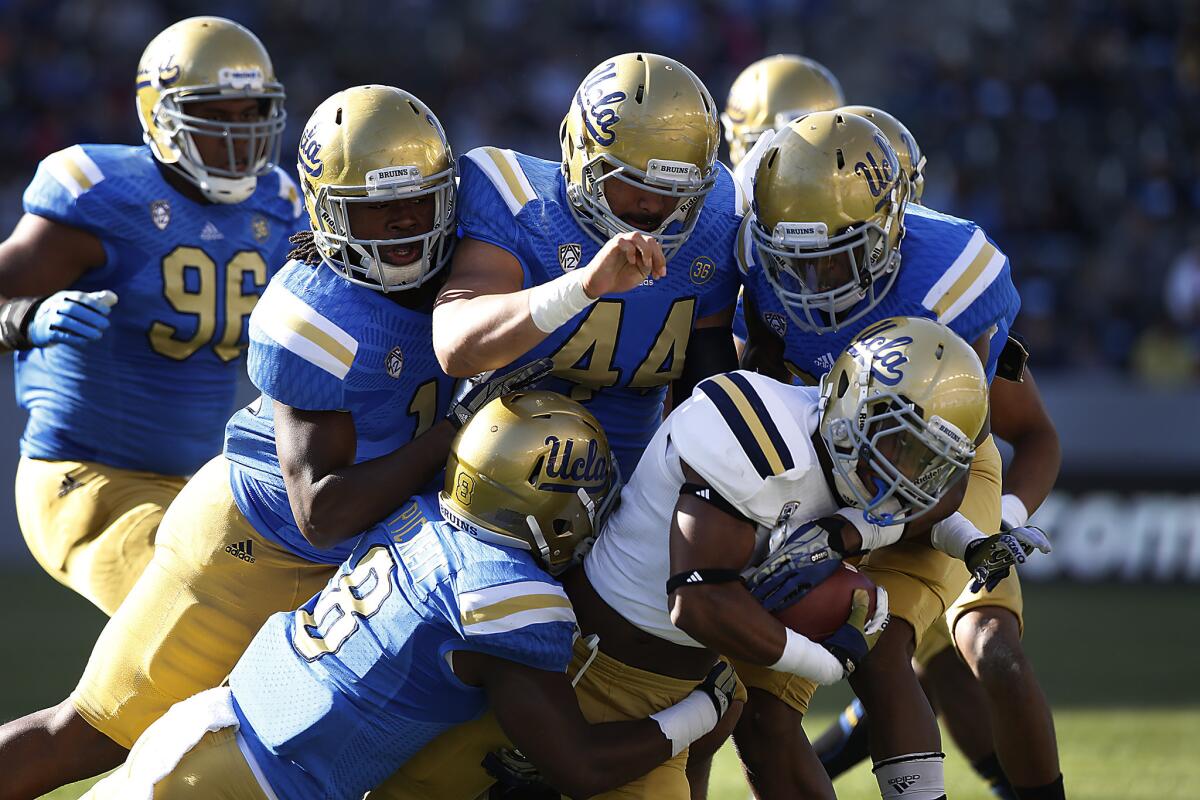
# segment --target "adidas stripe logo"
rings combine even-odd
[[[248,563],[252,564],[256,561],[253,552],[253,540],[245,540],[226,546],[225,552]]]
[[[891,779],[887,782],[899,793],[903,793],[921,779],[921,775],[907,775]]]
[[[225,238],[216,226],[210,221],[206,221],[199,238],[205,241],[211,241],[220,240]]]

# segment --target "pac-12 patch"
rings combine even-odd
[[[400,347],[396,346],[388,354],[385,361],[385,367],[388,375],[394,379],[398,379],[403,368],[404,360],[403,354]]]

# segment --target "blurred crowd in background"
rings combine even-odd
[[[879,106],[905,121],[929,157],[926,204],[979,222],[1010,256],[1024,305],[1016,328],[1027,337],[1037,370],[1106,370],[1164,386],[1200,381],[1200,4],[1186,0],[948,0],[907,4],[888,0],[461,0],[0,0],[0,224],[7,233],[20,214],[20,194],[42,156],[76,142],[139,142],[133,106],[134,73],[142,49],[157,32],[177,19],[197,14],[225,15],[247,25],[264,40],[287,90],[290,119],[284,162],[289,169],[302,123],[321,100],[341,87],[370,82],[392,83],[417,94],[440,116],[457,151],[488,143],[558,159],[557,128],[577,84],[594,64],[614,53],[643,49],[679,58],[701,76],[721,106],[737,72],[756,59],[779,51],[817,58],[839,76],[849,101]]]

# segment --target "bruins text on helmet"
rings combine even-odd
[[[875,107],[860,105],[846,105],[837,110],[858,115],[867,118],[882,131],[897,154],[901,168],[908,177],[911,187],[910,202],[920,203],[925,183],[924,173],[926,164],[926,159],[914,137],[906,126],[891,114]]]
[[[686,241],[698,221],[704,200],[716,183],[719,130],[715,103],[699,78],[679,61],[648,53],[630,53],[611,58],[592,70],[579,87],[560,129],[562,163],[571,209],[583,228],[601,243],[618,234],[638,229],[613,214],[605,195],[605,183],[616,179],[676,200],[676,207],[651,234],[659,241],[667,259]]]
[[[756,169],[750,234],[767,278],[791,319],[802,329],[820,333],[833,331],[862,317],[879,302],[894,282],[900,259],[899,246],[904,233],[903,218],[909,192],[907,176],[901,170],[898,157],[882,131],[863,117],[835,110],[809,114],[776,133]]]
[[[324,262],[353,282],[384,292],[414,288],[426,282],[449,261],[455,240],[455,161],[441,125],[427,106],[408,92],[390,86],[368,85],[343,90],[327,99],[313,112],[301,136],[297,170],[316,245]],[[401,237],[381,239],[357,237],[351,229],[349,206],[356,203],[374,203],[425,198],[434,202],[432,229]],[[412,246],[420,251],[400,264],[388,259],[389,251]]]
[[[445,519],[465,532],[495,544],[529,550],[551,574],[559,574],[586,554],[611,502],[619,496],[619,481],[605,434],[596,419],[578,403],[553,392],[533,391],[503,395],[482,408],[458,433],[451,446],[440,504]]]
[[[240,203],[254,193],[258,177],[269,173],[277,164],[286,120],[283,86],[276,78],[269,55],[257,37],[241,25],[220,17],[195,17],[175,23],[153,39],[143,53],[137,70],[136,103],[144,137],[157,160],[178,172],[212,202]],[[217,121],[195,114],[197,103],[245,98],[259,101],[258,118],[246,121]],[[226,153],[222,163],[205,163],[194,140],[198,135],[223,139]]]
[[[874,524],[889,525],[907,522],[931,510],[954,482],[966,474],[974,457],[974,443],[988,416],[989,389],[985,371],[975,350],[946,326],[923,318],[893,317],[874,323],[856,337],[822,379],[820,433],[834,462],[836,487],[843,496],[864,510],[865,517]]]
[[[794,119],[814,111],[829,110],[845,104],[844,94],[836,77],[825,67],[816,61],[796,55],[780,54],[759,60],[742,71],[732,85],[721,120],[729,147],[730,163],[736,166],[766,131],[781,129]]]

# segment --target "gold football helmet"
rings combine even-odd
[[[141,57],[137,71],[136,103],[145,141],[158,161],[172,168],[197,187],[210,202],[240,203],[255,192],[257,178],[271,171],[277,163],[286,120],[283,86],[276,78],[269,55],[257,37],[241,25],[221,17],[193,17],[171,25],[152,40]],[[245,98],[259,100],[260,118],[249,122],[221,122],[188,113],[189,106],[209,101]],[[197,135],[223,138],[226,150],[225,164],[207,164],[202,159],[194,141]]]
[[[955,481],[965,475],[974,457],[974,441],[982,429],[988,413],[989,388],[985,371],[974,349],[947,327],[925,318],[893,317],[876,322],[859,333],[821,381],[821,416],[818,428],[833,461],[836,487],[844,497],[863,510],[867,521],[882,525],[906,523],[932,509]]]
[[[781,129],[793,120],[811,112],[829,110],[845,104],[845,98],[838,80],[828,69],[816,61],[796,55],[782,54],[760,59],[742,71],[732,85],[721,120],[729,148],[731,165],[736,166],[766,131]]]
[[[684,243],[697,223],[705,198],[716,182],[719,129],[714,101],[697,75],[676,60],[648,53],[630,53],[611,58],[592,70],[579,87],[560,129],[562,162],[572,214],[598,243],[618,234],[638,230],[614,214],[605,195],[605,182],[615,179],[676,200],[675,209],[652,235],[659,241],[668,260]]]
[[[391,86],[370,85],[348,88],[328,98],[314,112],[301,135],[298,158],[298,173],[316,245],[324,262],[352,282],[385,292],[409,289],[425,283],[449,261],[455,240],[456,171],[454,158],[441,124],[426,105],[409,93]],[[350,230],[349,203],[376,203],[430,197],[435,205],[431,230],[400,238],[378,239],[358,237]],[[421,256],[411,264],[391,265],[381,254],[381,249],[415,244],[422,248]]]
[[[619,496],[619,480],[604,431],[594,417],[578,403],[550,391],[534,391],[508,394],[488,403],[467,422],[453,441],[446,468],[445,487],[438,497],[444,518],[464,532],[491,543],[529,550],[551,574],[558,574],[581,559],[588,550],[611,503]]]
[[[926,160],[918,144],[908,128],[892,115],[880,109],[862,105],[847,105],[837,110],[858,115],[866,118],[876,125],[884,134],[896,152],[902,169],[908,177],[911,188],[910,201],[916,203],[920,202],[923,192]]]
[[[821,333],[835,331],[867,314],[890,289],[898,269],[908,186],[896,154],[881,130],[863,117],[838,111],[823,111],[795,120],[775,135],[756,170],[750,233],[765,274],[789,316],[801,329]]]

